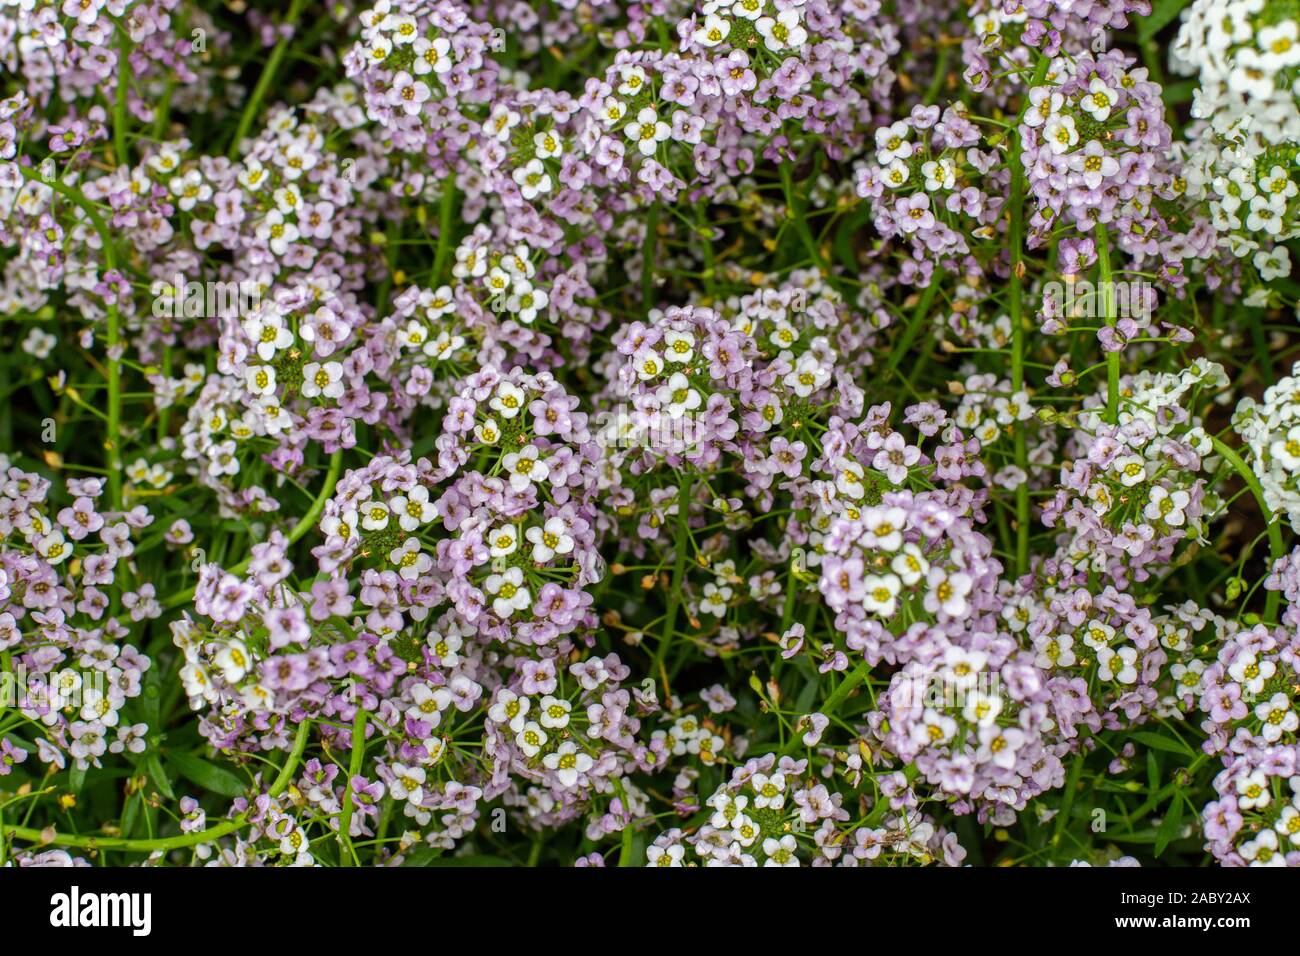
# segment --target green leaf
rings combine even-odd
[[[1140,41],[1145,42],[1150,39],[1165,26],[1177,17],[1183,8],[1189,4],[1191,0],[1157,0],[1153,3],[1151,14],[1141,19],[1138,29],[1138,37]]]
[[[1157,831],[1154,849],[1154,856],[1159,857],[1168,845],[1179,834],[1184,808],[1184,799],[1177,793],[1169,810]]]
[[[1174,738],[1167,737],[1153,731],[1137,731],[1130,734],[1131,737],[1151,748],[1185,756],[1195,756],[1194,752],[1183,742]]]
[[[168,755],[168,762],[178,770],[180,774],[206,790],[230,798],[244,796],[248,786],[245,781],[231,771],[190,754],[179,751],[170,751]]]
[[[145,759],[144,764],[150,778],[161,794],[170,800],[177,799],[168,777],[163,768],[157,752],[152,750]]]

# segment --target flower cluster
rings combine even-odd
[[[0,6],[0,713],[0,861],[31,865],[415,866],[450,862],[608,866],[1299,864],[1300,394],[1290,242],[1300,210],[1300,20],[1292,0],[1199,0],[1179,6],[1135,0],[698,0],[694,2],[371,0],[265,11],[207,0],[74,0]]]

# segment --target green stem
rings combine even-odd
[[[290,531],[287,537],[289,545],[295,542],[314,526],[327,501],[332,494],[341,472],[342,462],[342,449],[335,451],[331,456],[324,485],[308,511]],[[190,587],[168,597],[162,602],[165,609],[171,609],[186,603],[193,598],[195,587]],[[238,574],[246,570],[251,562],[249,558],[230,568],[229,573]]]
[[[450,176],[445,183],[439,209],[439,232],[435,256],[432,285],[436,287],[441,280],[447,260],[452,251],[451,237],[452,233],[452,221],[455,204],[456,190]]]
[[[690,478],[683,478],[679,489],[677,523],[674,543],[675,553],[674,566],[662,632],[655,654],[653,672],[659,674],[664,684],[665,699],[670,692],[667,675],[663,668],[668,648],[672,642],[679,606],[689,543],[689,527],[690,505],[693,483]]]
[[[343,866],[359,865],[350,837],[350,824],[354,806],[352,780],[360,773],[365,753],[365,736],[368,716],[366,711],[358,705],[354,718],[351,740],[351,755],[348,772],[348,777],[345,782],[344,797],[339,819],[338,840],[348,853],[341,855],[341,862]]]
[[[1266,523],[1272,565],[1287,555],[1282,535],[1281,525],[1266,502],[1262,486],[1253,471],[1236,452],[1215,436],[1209,435],[1210,439],[1216,452],[1236,471],[1257,501],[1263,519]],[[1277,590],[1271,590],[1267,594],[1265,608],[1265,621],[1271,624],[1277,622],[1281,593]]]
[[[869,674],[872,668],[871,664],[864,660],[844,677],[819,710],[826,718],[832,718],[847,699],[863,682]],[[783,755],[790,755],[799,749],[802,744],[802,738],[795,733],[780,752]]]
[[[235,134],[227,152],[227,158],[233,160],[237,157],[240,145],[250,130],[265,96],[286,53],[291,40],[291,35],[281,37],[268,58],[252,94],[240,118]],[[283,23],[293,27],[306,4],[306,0],[292,0],[289,10]]]
[[[1025,270],[1023,259],[1024,173],[1021,157],[1022,145],[1018,128],[1009,136],[1009,158],[1010,186],[1008,235],[1010,248],[1009,317],[1012,327],[1011,379],[1013,393],[1019,393],[1024,387],[1025,320],[1023,314],[1023,277]],[[1014,440],[1014,452],[1016,465],[1023,477],[1015,492],[1016,534],[1016,574],[1023,575],[1028,571],[1029,553],[1030,513],[1027,448],[1024,428],[1016,428]],[[1049,62],[1046,57],[1040,57],[1030,88],[1041,84]]]
[[[129,58],[130,38],[124,30],[119,32],[118,43],[118,67],[117,84],[114,108],[114,143],[117,162],[119,166],[129,165],[129,153],[126,139],[127,127],[128,82],[131,72]]]
[[[1096,243],[1100,275],[1100,287],[1102,316],[1106,325],[1113,328],[1117,323],[1116,305],[1112,280],[1112,272],[1109,254],[1109,242],[1107,229],[1104,224],[1098,223],[1096,227]],[[1120,353],[1116,351],[1108,351],[1106,355],[1107,379],[1107,388],[1106,419],[1112,425],[1118,424],[1118,411],[1120,368]]]
[[[121,366],[118,352],[120,333],[120,317],[116,303],[109,303],[107,307],[106,354],[105,358],[107,405],[105,420],[107,433],[104,444],[106,455],[105,464],[112,510],[121,511],[123,503],[120,440],[121,406]],[[117,252],[113,237],[95,205],[78,190],[56,179],[47,183],[41,177],[38,170],[31,167],[19,167],[25,178],[43,184],[81,208],[100,238],[105,271],[116,271],[118,267]]]
[[[888,379],[909,351],[918,334],[923,323],[929,316],[929,312],[939,288],[944,273],[937,268],[932,275],[930,283],[922,292],[920,299],[905,327],[902,334],[891,350],[882,375],[881,380]]]
[[[131,839],[50,832],[27,827],[3,825],[3,834],[42,846],[51,845],[69,846],[90,850],[116,850],[126,852],[152,853],[158,851],[166,852],[210,842],[248,826],[250,811],[245,811],[236,817],[200,831],[153,839]],[[286,761],[266,794],[276,798],[288,787],[305,751],[311,722],[305,721],[299,725],[293,747]]]
[[[655,277],[654,262],[656,250],[659,208],[657,203],[653,203],[647,208],[645,223],[645,233],[642,246],[642,273],[641,277],[642,313],[647,315],[654,304],[654,281]]]

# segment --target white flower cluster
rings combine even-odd
[[[1239,257],[1251,259],[1265,281],[1290,273],[1290,262],[1285,249],[1275,245],[1300,233],[1295,229],[1298,187],[1292,178],[1300,151],[1300,25],[1292,9],[1262,0],[1198,0],[1188,10],[1171,54],[1172,68],[1187,75],[1198,75],[1199,87],[1194,94],[1191,115],[1199,121],[1189,132],[1185,170],[1188,197],[1208,200],[1213,221],[1223,244]]]
[[[1251,465],[1261,484],[1266,502],[1272,511],[1285,511],[1293,529],[1300,531],[1300,363],[1296,363],[1289,375],[1266,390],[1260,403],[1247,396],[1238,405],[1233,417],[1233,426],[1247,442],[1252,452]]]

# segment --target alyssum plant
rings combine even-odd
[[[526,3],[398,0],[248,10],[243,0],[61,0],[0,7],[0,395],[0,861],[9,864],[430,865],[476,863],[615,865],[1300,864],[1300,364],[1291,263],[1300,197],[1300,3],[1285,0],[774,0]]]

